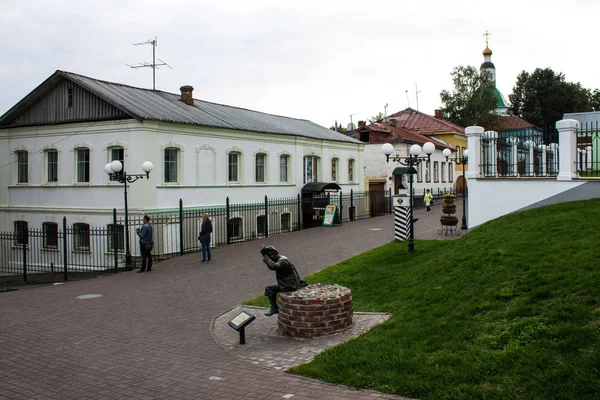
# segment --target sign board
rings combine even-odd
[[[406,196],[401,195],[397,196],[393,196],[393,198],[392,203],[393,207],[401,206],[402,207],[410,207],[410,196]]]
[[[245,327],[257,318],[246,311],[242,311],[229,321],[228,320],[228,325],[237,331],[238,331],[240,340],[240,344],[245,344]]]
[[[341,224],[339,212],[336,205],[326,205],[323,219],[322,226],[332,226],[335,224]]]
[[[252,315],[244,311],[242,311],[232,319],[228,321],[228,325],[232,327],[233,329],[238,330],[242,329],[255,319],[256,318]]]

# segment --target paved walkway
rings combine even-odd
[[[64,284],[0,293],[0,399],[286,399],[401,399],[393,396],[324,383],[292,375],[242,359],[218,344],[212,329],[215,320],[243,301],[258,296],[275,277],[261,262],[259,250],[263,243],[272,244],[293,261],[303,276],[393,240],[393,217],[389,215],[326,228],[320,227],[257,241],[236,244],[214,249],[212,264],[201,264],[197,253],[158,263],[150,273],[128,272]],[[440,207],[436,206],[430,215],[419,209],[415,213],[417,239],[438,239]],[[78,296],[96,294],[102,296],[81,300]]]

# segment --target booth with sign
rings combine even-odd
[[[327,206],[331,204],[331,194],[337,194],[341,191],[341,187],[335,183],[319,182],[312,182],[305,185],[301,190],[302,204],[302,225],[303,229],[321,226],[326,212]],[[340,213],[338,209],[338,216]]]

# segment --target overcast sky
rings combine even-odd
[[[392,0],[355,1],[349,0],[211,0],[102,0],[0,0],[0,50],[0,115],[4,113],[58,69],[77,73],[94,78],[152,89],[152,70],[148,68],[133,69],[127,66],[152,61],[152,45],[132,45],[158,37],[157,56],[174,68],[161,67],[156,72],[156,89],[178,94],[181,85],[193,85],[194,98],[269,113],[310,120],[328,128],[337,121],[345,126],[351,121],[365,120],[387,108],[388,114],[410,107],[417,109],[417,87],[419,110],[429,114],[441,106],[439,92],[452,89],[451,72],[458,65],[481,66],[485,44],[484,31],[490,31],[489,43],[497,73],[497,87],[508,98],[519,72],[549,67],[565,74],[568,81],[577,82],[588,88],[600,88],[600,76],[596,21],[600,13],[600,0],[469,1],[434,0],[415,2]]]

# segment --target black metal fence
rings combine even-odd
[[[513,129],[505,130],[499,134],[493,131],[485,131],[481,138],[480,171],[483,177],[553,177],[558,175],[559,158],[558,137],[556,130],[551,127],[543,130],[538,128]]]
[[[387,191],[374,191],[345,193],[338,192],[325,194],[318,198],[303,199],[299,196],[290,198],[264,198],[263,202],[236,204],[230,202],[228,197],[224,206],[198,207],[186,207],[180,199],[177,212],[149,214],[153,228],[154,244],[153,256],[156,261],[201,250],[198,238],[203,214],[208,214],[213,223],[212,246],[216,247],[238,242],[261,239],[320,225],[327,204],[335,204],[340,212],[340,223],[387,214],[391,213],[391,193]],[[143,224],[141,216],[129,217],[129,229],[125,229],[124,218],[118,218],[114,209],[112,221],[104,227],[93,227],[80,223],[69,225],[67,219],[63,217],[62,228],[55,224],[44,224],[43,229],[15,228],[15,232],[0,232],[0,277],[19,277],[24,282],[32,280],[32,275],[43,280],[68,280],[72,275],[114,272],[124,269],[126,249],[128,243],[134,264],[139,263],[140,251],[135,229]]]
[[[582,178],[593,178],[600,177],[600,124],[597,122],[593,123],[582,124],[576,131],[577,141],[577,158],[576,156],[577,171]]]

